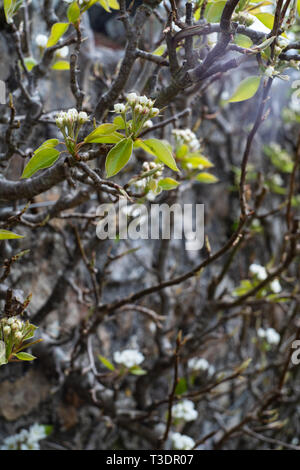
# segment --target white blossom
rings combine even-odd
[[[66,58],[68,56],[69,52],[69,47],[67,46],[65,46],[63,47],[57,51],[57,55],[62,58]]]
[[[275,329],[271,328],[267,328],[266,330],[262,328],[259,328],[257,332],[258,336],[263,339],[264,339],[271,345],[275,345],[279,344],[280,340],[280,336],[278,332]]]
[[[188,362],[188,366],[191,370],[196,371],[200,371],[198,370],[204,371],[206,371],[210,374],[208,375],[213,375],[215,371],[215,369],[213,365],[209,365],[211,364],[204,358],[190,358]]]
[[[281,292],[282,288],[280,283],[278,279],[274,279],[270,284],[270,287],[273,292],[277,294]]]
[[[8,437],[4,439],[3,444],[0,448],[0,450],[40,450],[39,441],[47,437],[45,429],[45,426],[35,423],[28,429],[30,430],[23,429],[17,434]]]
[[[181,419],[187,422],[195,420],[197,418],[198,414],[197,410],[194,407],[194,403],[190,400],[186,399],[172,406],[172,414],[173,418]]]
[[[265,280],[267,277],[267,273],[266,269],[262,266],[254,263],[250,265],[249,269],[251,273],[252,274],[257,276],[258,280]]]
[[[147,120],[144,124],[143,128],[144,127],[145,128],[152,128],[153,126],[153,122],[151,120]]]
[[[129,349],[128,349],[121,352],[119,351],[115,352],[113,356],[114,360],[117,364],[121,364],[128,368],[139,365],[140,364],[145,360],[144,355],[137,350]]]
[[[125,105],[121,103],[118,103],[114,105],[114,111],[117,113],[124,113],[126,111],[126,107]]]
[[[135,93],[129,93],[126,98],[127,98],[128,103],[130,104],[134,104],[138,102],[138,95]]]
[[[42,34],[38,34],[35,39],[36,44],[40,47],[43,48],[45,48],[47,46],[48,38],[46,35]]]
[[[172,133],[175,137],[179,144],[183,144],[183,143],[187,144],[190,150],[190,151],[194,152],[198,150],[200,148],[200,144],[197,137],[195,133],[191,131],[192,130],[187,128],[185,129],[173,129]]]
[[[172,444],[174,449],[179,450],[191,450],[195,445],[195,441],[190,437],[186,435],[175,432],[177,433],[172,433],[171,438]]]

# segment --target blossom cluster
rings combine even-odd
[[[47,437],[45,426],[35,423],[28,429],[30,430],[23,429],[17,434],[8,437],[4,439],[3,444],[0,448],[0,450],[39,450],[40,448],[39,441]]]
[[[48,37],[44,34],[38,34],[35,39],[35,41],[38,47],[42,49],[45,49],[47,46],[48,41]],[[64,46],[57,50],[56,55],[60,57],[61,58],[65,58],[68,56],[69,52],[69,48],[68,46]]]
[[[89,120],[88,116],[86,112],[78,112],[75,108],[71,108],[73,109],[70,109],[66,112],[63,111],[59,112],[56,119],[56,123],[59,128],[62,128],[66,126],[73,126],[78,123],[80,126]]]
[[[150,99],[145,96],[140,96],[135,93],[129,93],[126,97],[126,104],[122,103],[118,103],[114,105],[114,111],[119,114],[123,114],[127,112],[130,108],[134,113],[151,118],[157,116],[159,113],[159,109],[154,107],[154,101]]]
[[[176,433],[172,433],[171,438],[173,449],[178,450],[192,450],[195,445],[195,441],[190,437],[186,435],[175,432]]]
[[[186,422],[192,421],[196,419],[198,415],[197,411],[194,407],[194,403],[190,400],[186,399],[172,406],[172,414],[173,418],[177,419],[181,419]]]
[[[129,369],[135,366],[137,366],[141,364],[144,360],[144,355],[137,350],[132,349],[128,349],[121,352],[120,351],[116,351],[113,356],[115,362],[124,366]]]
[[[280,341],[280,336],[278,332],[274,329],[272,328],[262,329],[264,328],[259,328],[257,332],[259,338],[264,339],[271,345],[278,345]]]
[[[263,266],[254,263],[250,265],[249,269],[250,273],[256,276],[259,281],[261,281],[265,280],[268,276],[268,274],[266,270]],[[280,293],[282,289],[280,283],[278,279],[274,279],[274,280],[270,282],[270,286],[271,290],[275,293]]]
[[[215,373],[215,369],[213,365],[212,365],[204,358],[190,358],[188,362],[188,367],[193,371],[199,371],[206,372],[209,374],[207,375],[212,375]]]
[[[0,339],[4,341],[10,340],[14,343],[21,343],[26,333],[27,328],[25,323],[21,320],[14,316],[7,318],[5,317],[1,319],[0,324]]]
[[[195,152],[200,149],[200,144],[198,139],[195,133],[190,130],[191,129],[185,128],[187,129],[174,129],[173,128],[172,133],[175,137],[176,141],[178,145],[186,144],[191,152]]]

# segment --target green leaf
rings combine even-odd
[[[124,135],[121,134],[117,132],[114,132],[110,134],[97,137],[94,138],[91,143],[98,143],[111,144],[115,144],[119,142],[123,139],[124,139]]]
[[[100,360],[105,367],[112,371],[116,370],[115,369],[114,365],[107,359],[103,356],[102,355],[98,355],[99,360]]]
[[[237,45],[244,48],[250,48],[253,44],[252,40],[247,36],[242,34],[236,34],[234,40]]]
[[[261,78],[260,76],[250,76],[241,81],[237,88],[230,99],[229,98],[228,102],[239,102],[247,100],[253,97],[256,93],[258,89],[260,84]]]
[[[186,379],[182,377],[183,378],[180,378],[176,386],[175,393],[176,395],[180,395],[186,392],[188,388],[187,385]]]
[[[69,24],[70,23],[55,23],[52,27],[50,36],[48,40],[47,45],[48,48],[55,45],[59,40],[66,32],[68,30]]]
[[[68,19],[70,23],[76,23],[80,16],[80,8],[76,1],[74,1],[68,8],[67,13]]]
[[[169,177],[166,178],[162,179],[161,179],[158,184],[163,190],[171,190],[177,187],[179,184],[177,181]]]
[[[55,147],[59,144],[59,140],[57,139],[49,139],[45,141],[39,148],[34,151],[34,154],[40,151],[41,149],[46,148],[51,148]]]
[[[171,152],[168,147],[163,141],[153,138],[147,140],[143,142],[151,151],[150,153],[154,153],[158,159],[171,169],[175,171],[179,171],[174,158]]]
[[[0,240],[13,239],[17,239],[24,238],[24,236],[19,235],[7,230],[1,229],[0,230]]]
[[[153,52],[152,54],[154,55],[161,56],[163,55],[166,50],[166,45],[165,45],[161,44],[163,45],[158,46]]]
[[[98,3],[108,12],[110,12],[111,11],[109,7],[109,4],[107,0],[98,0]]]
[[[116,116],[113,121],[113,124],[117,126],[117,129],[125,129],[125,123],[122,117],[122,116],[118,115],[120,116]]]
[[[4,10],[7,23],[9,23],[9,24],[13,22],[13,17],[14,15],[18,10],[22,4],[22,0],[4,0]]]
[[[129,371],[132,374],[138,376],[146,375],[147,373],[146,371],[138,366],[134,366],[130,368]]]
[[[60,61],[55,62],[52,67],[53,70],[69,70],[70,68],[70,63],[68,61],[62,60],[58,60]]]
[[[20,360],[25,361],[31,361],[35,359],[36,359],[36,357],[28,353],[24,352],[19,352],[21,353],[17,353],[13,355],[16,357]]]
[[[218,2],[211,3],[207,5],[204,16],[206,20],[210,23],[212,23],[219,22],[221,18],[224,7],[226,3],[226,1],[216,1]]]
[[[190,169],[190,164],[192,167],[192,169],[197,169],[210,168],[214,166],[212,162],[205,157],[200,154],[196,153],[192,153],[187,156],[182,162],[182,166],[185,168]]]
[[[268,28],[271,30],[273,28],[274,20],[274,15],[273,15],[270,13],[262,12],[264,13],[256,13],[254,16],[262,23]]]
[[[133,147],[133,142],[131,138],[125,138],[122,140],[111,149],[107,156],[105,165],[106,169],[106,173],[108,178],[115,175],[126,165],[130,158],[132,153]]]
[[[300,17],[300,0],[297,0],[297,8],[298,14]]]
[[[120,9],[120,6],[118,1],[116,0],[108,0],[109,7],[113,9]]]
[[[39,170],[47,168],[52,166],[56,161],[59,157],[60,153],[59,151],[53,148],[49,147],[44,147],[37,151],[36,151],[34,155],[27,164],[24,169],[22,176],[22,178],[28,178],[30,177]]]
[[[84,141],[86,143],[93,143],[97,142],[97,138],[109,135],[115,132],[118,128],[118,126],[114,124],[108,123],[106,123],[99,126],[86,137]]]
[[[202,183],[209,184],[218,182],[218,178],[217,178],[213,175],[209,173],[203,172],[197,175],[195,179],[200,182]]]
[[[24,59],[24,62],[26,67],[28,71],[31,71],[33,68],[37,63],[37,62],[34,57],[28,57]]]

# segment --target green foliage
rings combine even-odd
[[[291,173],[293,169],[293,160],[291,156],[277,144],[273,142],[273,144],[264,147],[264,151],[265,153],[270,159],[272,163],[276,168],[284,173]]]
[[[13,22],[13,17],[17,12],[21,6],[23,2],[23,0],[4,0],[4,10],[7,23],[9,23],[9,24]]]
[[[105,165],[106,169],[106,174],[108,178],[115,175],[126,165],[130,158],[132,154],[133,146],[133,142],[131,138],[124,138],[111,149],[107,156]]]
[[[114,365],[107,359],[103,356],[102,355],[98,355],[98,357],[102,364],[108,369],[112,371],[116,370],[115,369]]]
[[[65,34],[69,27],[69,23],[56,23],[52,26],[51,31],[51,33],[47,43],[47,46],[48,48],[54,46],[64,34]]]
[[[179,171],[173,156],[172,153],[169,148],[163,141],[153,138],[144,141],[145,149],[149,150],[147,149],[151,149],[149,153],[155,154],[157,158],[167,166],[173,170],[175,171]]]
[[[58,60],[60,61],[56,61],[52,66],[52,69],[55,70],[69,70],[70,68],[70,63],[68,61],[64,60]]]
[[[0,240],[17,239],[24,238],[24,236],[19,235],[7,230],[1,229],[0,230]]]
[[[182,377],[183,378],[180,378],[176,386],[175,393],[175,395],[181,395],[187,392],[188,388],[186,379]]]
[[[118,128],[118,125],[106,123],[99,126],[87,136],[84,140],[85,143],[99,143],[99,139],[103,138],[103,136],[109,136],[112,134],[116,135],[115,132]]]
[[[179,184],[177,181],[169,177],[167,178],[161,179],[158,183],[159,186],[164,190],[171,190],[176,188]]]
[[[52,166],[56,162],[60,155],[60,152],[54,148],[58,145],[59,141],[56,139],[51,139],[44,142],[34,153],[33,157],[29,161],[25,167],[21,178],[28,178],[35,174],[38,171]]]
[[[229,103],[245,101],[253,97],[256,93],[258,89],[260,84],[261,78],[260,76],[250,76],[241,81],[237,88],[231,97],[228,101]]]
[[[29,322],[29,319],[26,322],[16,316],[12,316],[10,317],[5,317],[0,320],[0,366],[12,361],[32,361],[36,357],[22,350],[26,349],[41,341],[41,339],[33,341],[28,341],[33,338],[37,327]]]
[[[78,4],[77,1],[74,1],[68,8],[67,13],[68,19],[70,23],[76,23],[80,17],[81,12]]]
[[[201,172],[203,173],[199,173],[195,178],[196,181],[207,184],[210,184],[218,182],[218,178],[211,174],[206,172]]]

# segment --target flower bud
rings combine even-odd
[[[150,117],[154,117],[158,115],[159,113],[159,109],[157,108],[152,108],[150,113]]]
[[[117,113],[124,113],[126,111],[126,107],[125,105],[121,103],[118,103],[114,105],[114,111]]]

